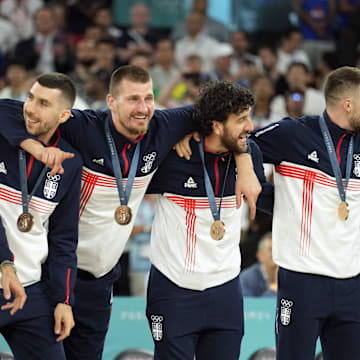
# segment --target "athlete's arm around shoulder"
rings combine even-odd
[[[181,107],[172,109],[160,110],[155,110],[154,117],[152,121],[155,120],[154,126],[158,132],[158,136],[163,144],[164,148],[166,148],[167,152],[181,139],[187,134],[199,130],[199,125],[197,121],[193,117],[193,111],[194,109],[192,105]]]
[[[257,144],[262,152],[264,162],[274,164],[276,165],[282,162],[286,156],[291,145],[301,129],[303,125],[299,119],[285,118],[280,121],[268,125],[268,126],[252,132],[250,138],[252,140]]]

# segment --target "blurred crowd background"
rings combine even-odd
[[[359,42],[360,38],[360,0],[160,0],[154,1],[110,0],[0,0],[0,98],[11,98],[23,101],[37,76],[43,72],[56,71],[67,74],[74,80],[78,93],[75,108],[107,109],[106,98],[110,77],[113,70],[124,64],[138,65],[148,70],[152,75],[157,108],[169,108],[193,103],[201,84],[210,80],[228,80],[251,89],[256,99],[251,116],[256,129],[286,116],[297,117],[322,113],[325,105],[322,89],[327,74],[337,67],[344,65],[360,66]],[[271,258],[271,216],[258,212],[255,221],[250,221],[244,208],[244,225],[240,244],[244,271],[241,277],[245,296],[274,296],[277,290],[276,277],[277,269]],[[154,200],[153,196],[147,196],[143,202],[126,252],[121,259],[123,273],[115,288],[115,295],[145,296],[146,275],[150,267],[149,246]],[[271,167],[266,171],[271,178]]]

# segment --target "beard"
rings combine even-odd
[[[360,114],[354,114],[350,119],[350,121],[349,121],[353,128],[353,131],[358,132],[360,132]]]
[[[237,137],[232,136],[230,132],[225,128],[224,129],[224,133],[222,137],[220,139],[223,146],[229,151],[237,153],[246,153],[248,148],[247,144],[239,144],[239,138]],[[240,135],[244,137],[248,135],[248,133],[245,133]]]

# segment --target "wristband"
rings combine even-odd
[[[16,269],[14,262],[9,260],[4,260],[4,261],[0,263],[0,271],[2,271],[2,268],[5,266],[10,266],[14,269],[15,273],[17,272]]]

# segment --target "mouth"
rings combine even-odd
[[[135,115],[131,117],[131,119],[138,123],[144,123],[148,121],[148,116],[146,115]]]
[[[40,122],[39,120],[32,117],[27,114],[25,114],[26,116],[25,115],[26,122],[28,126],[33,126]]]
[[[239,137],[238,140],[242,145],[246,145],[247,143],[247,133],[244,137],[244,135]]]

